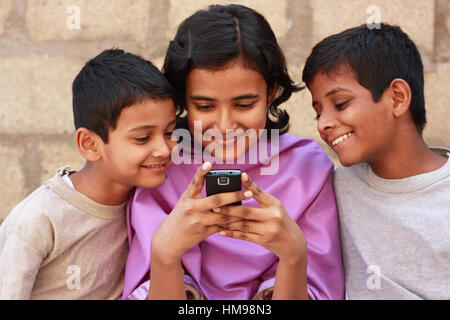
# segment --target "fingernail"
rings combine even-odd
[[[247,198],[249,198],[253,196],[253,193],[249,190],[248,190],[244,192],[244,196]]]
[[[206,162],[202,165],[202,169],[205,171],[208,170],[211,165],[211,163],[210,162]]]
[[[217,213],[218,213],[222,210],[219,208],[213,208],[212,210]]]
[[[242,177],[245,182],[247,182],[249,179],[247,174],[246,173],[242,173]]]
[[[226,232],[225,231],[221,231],[218,233],[222,236],[225,236],[226,234]]]

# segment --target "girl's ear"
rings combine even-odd
[[[75,136],[77,146],[80,153],[86,160],[91,161],[98,161],[101,157],[99,146],[101,138],[91,130],[82,127],[82,128],[77,129]]]
[[[272,104],[272,103],[275,98],[277,91],[278,93],[279,86],[278,84],[274,84],[270,89],[269,87],[267,98],[267,108],[269,108]]]
[[[412,94],[411,95],[411,90],[409,84],[405,80],[401,79],[395,79],[391,82],[390,87],[392,94],[393,106],[393,110],[394,116],[398,117],[404,114],[408,111],[410,107]]]

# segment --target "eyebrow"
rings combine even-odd
[[[336,88],[330,91],[325,95],[326,97],[334,94],[341,91],[345,91],[352,92],[348,89],[339,87],[337,88]]]
[[[154,125],[145,125],[137,127],[128,130],[129,132],[138,131],[153,129],[154,129],[158,126]],[[176,123],[176,120],[173,120],[167,124],[166,127],[168,127]]]
[[[245,99],[248,99],[259,98],[259,95],[255,94],[246,94],[236,97],[232,98],[233,101]]]
[[[127,131],[129,131],[129,132],[133,131],[137,131],[146,130],[157,128],[156,127],[155,125],[143,125],[145,126],[141,126],[133,128]]]
[[[232,101],[235,101],[245,99],[250,99],[259,98],[259,96],[258,94],[254,94],[248,93],[249,94],[245,94],[235,97],[232,98]],[[194,100],[209,101],[216,101],[216,99],[204,96],[196,95],[192,96],[189,97]]]
[[[203,96],[195,95],[194,96],[190,96],[191,99],[195,100],[210,101],[215,101],[216,99],[211,98]]]
[[[325,94],[325,97],[327,97],[336,93],[343,91],[351,92],[351,90],[344,88],[338,87],[334,89]],[[318,102],[317,101],[313,101],[312,104],[313,108]]]

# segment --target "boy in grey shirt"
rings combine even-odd
[[[336,152],[343,167],[337,168],[334,178],[334,185],[339,211],[347,297],[351,299],[450,299],[450,173],[449,150],[445,148],[429,148],[421,136],[426,122],[423,83],[423,67],[420,55],[415,45],[399,27],[382,24],[380,29],[368,29],[366,25],[352,28],[326,38],[316,45],[308,58],[303,71],[303,80],[312,94],[313,106],[317,114],[317,127],[322,139]]]

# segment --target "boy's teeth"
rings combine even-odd
[[[332,140],[332,145],[334,146],[338,144],[344,140],[351,136],[352,133],[350,132],[348,133],[343,135],[339,137],[333,141]]]

